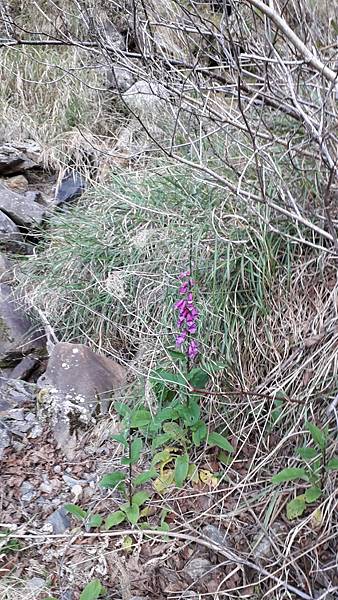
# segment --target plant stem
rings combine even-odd
[[[131,508],[132,504],[132,473],[131,454],[131,450],[132,436],[131,429],[129,426],[128,445],[128,451],[129,457],[128,455],[129,463],[129,479],[128,484],[129,500],[129,504]]]

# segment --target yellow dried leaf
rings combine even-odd
[[[168,469],[168,470],[161,472],[160,476],[156,479],[155,480],[154,479],[153,486],[156,492],[160,494],[165,493],[168,488],[173,484],[174,480],[174,470],[172,469]]]
[[[322,512],[320,508],[318,508],[312,513],[311,518],[311,524],[313,528],[317,530],[318,529],[321,527],[323,520],[323,516]]]
[[[126,537],[125,535],[123,539],[122,546],[123,550],[127,552],[131,552],[132,551],[132,547],[134,543],[134,541],[132,537],[128,535]]]
[[[210,486],[214,488],[216,488],[219,482],[218,478],[211,472],[208,470],[201,469],[199,472],[199,476],[201,481],[205,484]]]

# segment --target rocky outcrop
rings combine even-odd
[[[34,225],[40,225],[43,219],[45,212],[45,208],[38,203],[39,196],[39,192],[33,192],[17,193],[11,190],[4,185],[0,183],[0,211],[9,217],[16,225],[26,227],[28,228]]]
[[[16,364],[23,356],[33,352],[42,353],[45,347],[45,339],[44,334],[33,325],[19,305],[14,293],[8,285],[4,284],[0,284],[0,367],[7,367]]]
[[[22,173],[27,170],[37,167],[39,158],[40,148],[33,142],[26,142],[28,143],[6,144],[0,145],[0,175],[13,175],[18,173]]]
[[[113,360],[95,353],[89,348],[83,344],[57,343],[52,351],[45,374],[39,378],[38,383],[44,398],[44,408],[48,405],[54,436],[59,447],[67,452],[72,447],[72,440],[76,439],[76,430],[90,423],[94,414],[106,412],[112,399],[123,387],[126,377],[126,370]]]

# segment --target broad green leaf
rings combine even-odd
[[[204,370],[198,367],[191,369],[190,373],[189,374],[188,379],[191,385],[195,388],[203,389],[210,378],[210,374],[208,373]]]
[[[302,515],[303,514],[306,507],[305,499],[305,495],[301,495],[288,502],[287,507],[287,519],[292,520]]]
[[[198,469],[196,465],[192,463],[189,463],[188,474],[189,481],[190,479],[192,483],[197,484],[199,483],[199,476]]]
[[[308,479],[305,469],[303,468],[289,467],[291,468],[286,468],[281,471],[272,477],[272,483],[277,484],[298,479],[303,479],[307,481]]]
[[[297,449],[297,452],[300,457],[306,460],[308,459],[309,460],[315,458],[317,455],[318,457],[318,450],[314,449],[316,448],[306,447],[301,447]]]
[[[168,434],[171,434],[171,439],[173,439],[176,441],[185,441],[186,439],[186,433],[184,429],[179,425],[175,422],[168,422],[163,424],[163,431]]]
[[[152,449],[154,450],[159,447],[162,446],[168,442],[173,439],[174,435],[171,433],[163,433],[165,434],[160,434],[153,439],[152,444]]]
[[[99,580],[95,579],[94,579],[86,585],[84,589],[81,593],[80,596],[80,600],[97,600],[101,594],[103,590],[103,587]]]
[[[338,457],[333,457],[328,463],[326,467],[329,470],[338,470]]]
[[[213,432],[208,435],[207,442],[210,446],[216,446],[230,453],[234,452],[234,448],[233,447],[227,439],[222,435],[216,432]]]
[[[141,453],[143,447],[143,443],[141,438],[137,437],[132,441],[130,451],[130,457],[125,457],[121,459],[121,463],[124,465],[133,465],[137,463],[139,461]]]
[[[131,410],[125,403],[121,402],[115,402],[114,405],[114,407],[116,411],[120,416],[125,417],[130,415],[131,411]]]
[[[74,504],[69,503],[64,505],[65,510],[71,514],[75,517],[81,520],[82,520],[87,517],[87,512],[84,510],[79,506],[75,504]]]
[[[100,527],[102,524],[102,518],[99,514],[95,514],[91,516],[89,522],[89,527],[96,528],[96,527]]]
[[[125,447],[129,446],[128,445],[128,441],[125,435],[121,434],[115,434],[117,435],[112,435],[112,437],[111,439],[120,443]]]
[[[131,507],[129,503],[127,503],[120,507],[122,508],[121,509],[125,514],[129,522],[134,525],[136,524],[139,518],[139,506],[136,504],[132,504],[132,506]]]
[[[135,505],[140,506],[146,502],[148,500],[150,496],[148,492],[142,490],[140,491],[135,493],[132,497],[132,504]]]
[[[206,425],[203,421],[199,420],[194,426],[193,429],[192,438],[194,445],[198,447],[201,443],[206,438],[207,434],[207,429]]]
[[[322,490],[318,487],[311,487],[306,490],[304,495],[305,497],[305,501],[308,503],[312,503],[316,501],[321,495],[322,494]]]
[[[168,350],[168,354],[174,359],[176,359],[182,362],[186,362],[187,358],[185,354],[181,352],[174,350]]]
[[[130,427],[133,428],[141,428],[146,426],[150,424],[152,420],[152,416],[149,410],[144,409],[140,409],[135,411],[134,411],[131,416],[130,423]]]
[[[177,487],[182,487],[183,484],[186,479],[188,474],[189,464],[189,455],[186,453],[184,454],[176,457],[175,466],[175,482]]]
[[[105,529],[109,529],[121,523],[125,520],[126,516],[125,513],[120,510],[118,510],[108,515],[105,521],[104,527]]]
[[[327,442],[325,434],[313,423],[307,421],[306,426],[306,427],[310,433],[316,445],[322,450],[324,450]]]
[[[182,410],[181,408],[180,415],[183,420],[185,425],[190,427],[196,424],[200,417],[200,407],[197,401],[193,398],[189,398],[187,405],[182,405]]]
[[[151,469],[142,473],[135,477],[134,481],[133,482],[134,486],[142,485],[142,484],[146,483],[157,476],[157,473],[155,469]]]
[[[126,476],[126,474],[122,472],[118,471],[115,472],[111,473],[110,473],[103,476],[99,484],[101,488],[102,487],[108,489],[112,489],[116,487],[119,483],[125,480]]]
[[[161,410],[156,414],[154,419],[155,423],[162,424],[163,422],[177,419],[178,415],[176,407],[167,407]]]
[[[186,382],[184,378],[179,374],[170,372],[163,369],[157,369],[157,370],[151,372],[151,379],[162,382],[167,383],[172,383],[180,385],[186,386]]]

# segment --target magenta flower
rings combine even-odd
[[[181,347],[187,342],[186,354],[189,360],[194,360],[198,354],[198,342],[190,337],[197,332],[197,321],[199,313],[194,304],[194,299],[192,290],[195,284],[195,283],[190,276],[190,271],[187,271],[180,273],[179,278],[181,281],[179,289],[179,295],[184,296],[175,303],[175,309],[178,310],[178,317],[177,326],[180,331],[176,338],[176,346]]]

